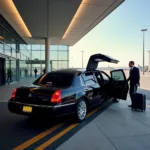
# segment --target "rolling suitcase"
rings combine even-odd
[[[137,110],[138,109],[144,111],[146,110],[146,95],[141,93],[135,92],[137,93],[135,93],[131,95],[132,103],[132,110]]]

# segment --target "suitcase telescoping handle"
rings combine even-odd
[[[138,86],[134,86],[134,93],[140,93],[139,90],[140,87]]]
[[[134,86],[134,93],[137,93],[137,88],[138,87]]]

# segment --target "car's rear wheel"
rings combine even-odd
[[[85,100],[81,100],[77,103],[76,114],[77,121],[82,122],[84,120],[85,120],[87,112],[87,104]]]

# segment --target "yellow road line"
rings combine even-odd
[[[99,108],[97,108],[87,114],[86,118],[90,117],[91,115],[95,113],[99,110],[101,109]]]
[[[70,125],[70,126],[59,133],[44,143],[40,145],[40,146],[35,149],[36,150],[42,150],[49,146],[51,144],[58,139],[71,130],[79,124],[77,123],[75,124]]]
[[[12,149],[13,150],[19,150],[24,149],[28,147],[36,142],[40,140],[46,136],[54,131],[64,125],[64,123],[60,124],[59,124],[43,132],[32,138],[27,141]]]
[[[49,146],[50,145],[64,135],[71,130],[76,127],[79,123],[75,123],[77,124],[73,124],[68,127],[53,137],[47,141],[36,148],[35,150],[42,150]],[[99,110],[99,108],[95,109],[87,115],[87,118],[91,116],[93,114]]]

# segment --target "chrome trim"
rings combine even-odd
[[[42,107],[46,107],[53,108],[54,106],[41,105],[31,104],[24,103],[18,102],[14,102],[10,101],[10,103],[13,103],[23,105],[29,106]]]
[[[65,104],[61,105],[61,104],[53,107],[55,107],[55,108],[68,106],[76,104],[74,103],[68,103],[70,104]]]
[[[63,107],[73,105],[76,103],[65,104],[61,105],[62,104],[54,106],[43,105],[29,104],[18,102],[14,102],[10,101],[10,103],[14,103],[22,105],[31,106],[38,107],[42,107],[55,108]]]

